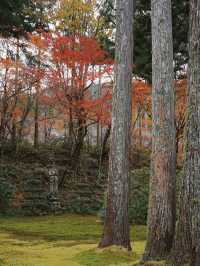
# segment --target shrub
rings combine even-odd
[[[143,168],[134,170],[131,174],[131,181],[130,198],[130,202],[129,213],[130,221],[135,224],[146,224],[147,219],[148,203],[149,187],[149,183],[150,169],[145,167]]]
[[[131,187],[130,192],[129,213],[129,218],[131,223],[141,225],[145,225],[147,220],[148,203],[149,187],[149,183],[150,169],[146,167],[139,169],[137,169],[131,172]],[[103,208],[98,212],[98,215],[100,219],[104,220],[105,216],[105,210],[106,200],[105,200]]]

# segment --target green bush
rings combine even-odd
[[[131,223],[138,224],[146,224],[147,219],[148,203],[149,187],[149,183],[150,169],[146,167],[143,168],[134,170],[131,174],[131,181],[130,198],[129,215]]]
[[[151,151],[148,149],[140,148],[142,149],[133,149],[131,155],[131,164],[132,164],[134,169],[140,169],[145,167],[149,168],[150,166]]]
[[[72,199],[67,205],[65,208],[66,212],[68,212],[78,214],[97,214],[98,212],[101,208],[103,204],[103,201],[95,200],[94,197],[81,197],[77,195],[77,197]]]
[[[147,221],[148,202],[149,188],[149,183],[150,169],[146,167],[139,169],[137,169],[131,172],[131,187],[130,192],[129,213],[129,217],[130,221],[132,224],[145,225]],[[98,212],[98,215],[100,219],[104,220],[105,216],[105,212],[106,198],[102,209]]]

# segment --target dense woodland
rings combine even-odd
[[[28,0],[0,0],[0,7],[0,247],[0,265],[97,266],[119,265],[200,266],[200,61],[200,0]],[[20,250],[21,242],[16,242],[16,257],[14,262],[11,246],[15,236],[18,241],[30,241],[30,248],[34,241],[42,241],[49,253],[39,255],[42,260],[35,260],[37,254],[30,254],[30,260],[26,261],[27,249]],[[63,247],[56,250],[57,254],[53,257],[48,240]],[[80,254],[70,249],[72,242],[82,250]],[[74,254],[76,261],[69,256],[64,259],[64,254]],[[8,232],[12,236],[10,243],[6,242]],[[37,242],[39,251],[42,242]],[[6,256],[4,250],[11,250]]]

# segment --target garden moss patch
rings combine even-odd
[[[128,252],[120,249],[116,247],[107,248],[102,250],[95,248],[96,249],[91,249],[87,251],[84,251],[80,253],[76,256],[75,261],[79,262],[80,265],[87,266],[92,266],[96,265],[100,266],[115,265],[132,265],[134,261],[139,261],[141,257],[141,255],[144,249],[145,242],[143,241],[138,241],[134,243],[134,252]]]
[[[3,217],[0,218],[0,265],[3,266],[111,266],[116,265],[123,266],[132,265],[139,261],[144,249],[145,242],[146,230],[144,226],[132,226],[131,231],[134,253],[126,253],[126,252],[113,249],[109,249],[101,250],[97,248],[102,232],[102,222],[95,216],[65,215],[60,216],[29,217],[20,217],[16,218],[12,217],[7,218]]]

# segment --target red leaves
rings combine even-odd
[[[99,78],[106,74],[109,75],[112,71],[112,66],[113,62],[107,58],[106,52],[102,50],[100,46],[96,40],[85,36],[60,36],[59,34],[55,34],[48,37],[51,62],[53,63],[53,67],[46,72],[46,77],[48,84],[48,94],[52,99],[55,108],[67,117],[68,117],[70,112],[73,116],[73,119],[86,119],[92,121],[102,121],[104,124],[110,116],[110,101],[111,93],[109,97],[107,91],[101,94],[96,98],[92,97],[92,87]]]
[[[58,36],[52,41],[54,42],[53,49],[53,57],[55,61],[64,63],[70,67],[77,65],[81,66],[82,65],[92,65],[103,64],[106,57],[106,53],[102,50],[100,46],[96,40],[88,37],[82,36],[69,36],[71,37],[66,36],[62,37],[63,36]]]

